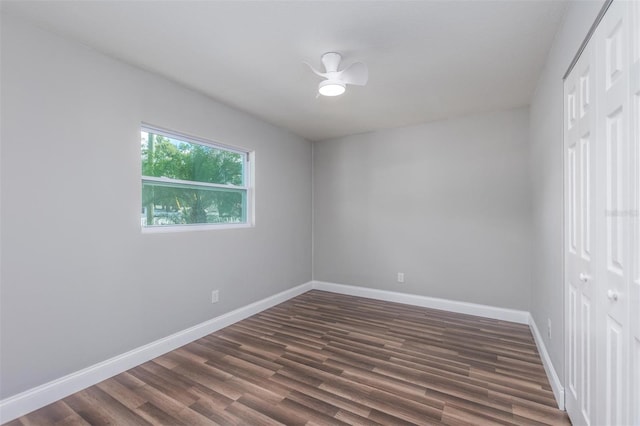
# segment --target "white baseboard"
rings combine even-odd
[[[312,283],[308,282],[240,308],[189,328],[94,365],[0,401],[0,424],[10,421],[21,416],[109,378],[207,335],[276,305],[306,292],[312,289]]]
[[[556,372],[539,330],[532,316],[530,314],[529,321],[529,325],[539,352],[544,367],[555,397],[559,410],[565,410],[565,401],[564,388]]]
[[[529,324],[529,312],[458,301],[430,297],[364,287],[340,284],[318,281],[312,281],[312,285],[314,289],[322,290],[337,293],[406,304],[472,315],[524,324]]]

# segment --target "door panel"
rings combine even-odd
[[[568,340],[569,344],[568,351],[569,359],[568,374],[569,378],[568,383],[571,395],[575,401],[569,404],[572,408],[577,407],[579,403],[577,381],[577,369],[582,367],[578,359],[578,353],[577,349],[578,343],[577,339],[579,322],[577,316],[577,291],[575,286],[570,284],[568,302]]]
[[[592,316],[591,309],[591,301],[587,298],[583,296],[581,310],[582,316],[581,321],[583,325],[581,354],[582,357],[580,361],[581,367],[581,411],[584,418],[589,424],[592,411],[591,401],[592,377],[592,355],[592,339],[591,320]]]
[[[593,305],[594,277],[593,248],[595,231],[594,222],[594,203],[595,189],[593,184],[594,158],[594,149],[593,138],[595,126],[592,98],[595,87],[592,59],[593,49],[587,47],[577,64],[571,77],[565,81],[566,101],[565,131],[566,191],[565,203],[567,239],[565,279],[567,291],[566,325],[567,335],[566,348],[568,359],[567,365],[568,391],[566,397],[566,407],[573,419],[579,419],[580,424],[590,424],[593,414],[593,401],[594,395],[591,389],[594,377],[593,362],[595,356],[593,344],[594,339],[595,321]]]
[[[577,252],[577,210],[578,209],[577,202],[578,193],[577,184],[576,145],[574,144],[570,145],[568,149],[568,162],[569,184],[568,190],[569,190],[569,238],[569,251],[574,256]]]
[[[597,272],[598,286],[595,295],[597,316],[596,323],[599,328],[598,339],[604,343],[598,346],[596,388],[599,394],[597,399],[604,404],[597,417],[597,424],[618,425],[628,424],[629,404],[628,380],[629,364],[629,286],[632,272],[631,265],[631,230],[630,226],[631,192],[631,148],[629,136],[630,105],[629,100],[629,2],[614,1],[611,5],[595,34],[596,56],[603,59],[597,63],[595,96],[597,100],[596,137],[599,143],[595,153],[597,157],[597,169],[602,171],[602,179],[596,178],[599,182],[596,194],[596,239],[601,242],[596,250],[595,257],[605,260]]]
[[[623,256],[625,237],[623,233],[624,225],[621,216],[624,210],[625,186],[625,177],[624,164],[626,160],[623,156],[625,151],[624,140],[624,131],[623,112],[621,107],[612,112],[606,119],[606,134],[605,138],[606,152],[606,213],[607,218],[606,237],[606,262],[608,272],[619,277],[623,277],[625,268]]]
[[[640,375],[640,2],[630,2],[630,15],[632,20],[631,57],[629,80],[631,99],[631,114],[633,118],[633,124],[631,128],[631,133],[633,160],[631,165],[633,180],[633,207],[630,217],[632,224],[634,239],[632,246],[633,278],[630,283],[629,314],[629,319],[631,338],[631,366],[630,383],[631,401],[636,401],[631,405],[631,424],[640,426]]]
[[[623,393],[622,375],[623,369],[623,327],[611,317],[607,317],[605,350],[606,352],[605,365],[604,369],[606,373],[605,380],[605,422],[602,424],[611,425],[622,425],[624,416],[622,409]]]
[[[590,133],[586,133],[580,140],[580,157],[581,161],[580,168],[580,180],[581,196],[580,194],[581,204],[580,208],[581,216],[581,253],[583,260],[590,262],[591,258],[592,220],[591,222],[591,191],[592,193],[591,177],[593,170],[591,166],[591,152],[592,146],[590,142]]]

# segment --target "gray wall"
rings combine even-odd
[[[531,284],[530,255],[531,226],[527,147],[529,109],[524,108],[346,137],[314,144],[314,279],[517,309],[528,310]],[[405,284],[396,282],[396,272],[405,272]]]
[[[89,49],[2,15],[1,138],[1,398],[5,398],[305,282],[311,280],[311,143],[154,75],[123,64]],[[256,228],[144,235],[140,232],[140,163],[139,126],[142,121],[256,151]],[[210,304],[211,289],[220,288],[220,303]]]
[[[555,368],[560,378],[564,383],[563,266],[563,85],[562,77],[603,4],[603,0],[593,1],[570,2],[561,27],[556,36],[538,83],[530,109],[530,156],[533,203],[533,279],[531,313],[543,337]],[[552,335],[550,340],[546,334],[548,318],[552,324]]]

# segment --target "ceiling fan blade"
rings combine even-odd
[[[313,72],[317,75],[324,78],[327,78],[327,73],[323,73],[315,69],[312,65],[307,62],[302,62],[305,64],[310,68],[312,72]]]
[[[367,84],[368,78],[368,69],[365,63],[360,62],[356,62],[351,65],[345,69],[339,72],[338,79],[346,84],[358,85],[363,86]]]

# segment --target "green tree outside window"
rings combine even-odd
[[[141,155],[143,180],[142,195],[143,224],[147,226],[190,224],[225,223],[246,223],[246,197],[245,154],[171,138],[143,130],[141,134]]]

